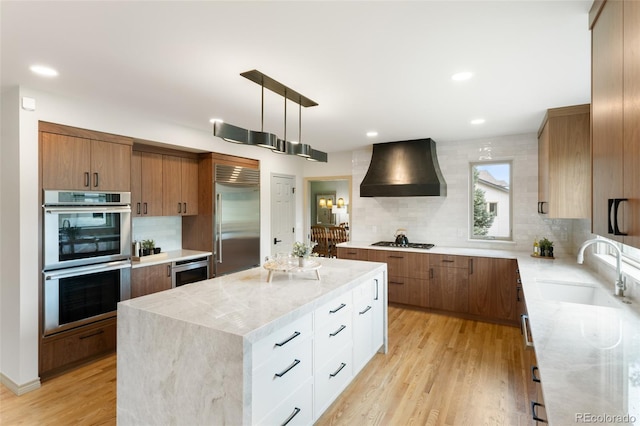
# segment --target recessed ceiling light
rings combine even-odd
[[[370,131],[366,133],[366,136],[369,137],[374,137],[378,136],[378,132],[376,131]]]
[[[470,79],[473,75],[471,72],[466,71],[464,72],[459,72],[452,75],[452,80],[457,81],[461,81]]]
[[[480,118],[478,119],[472,119],[470,123],[474,125],[477,125],[485,123],[485,119]]]
[[[223,123],[224,121],[223,119],[217,118],[212,118],[208,121],[211,123],[217,123],[215,122]]]
[[[34,65],[30,67],[31,71],[39,75],[47,77],[53,77],[58,76],[58,72],[54,69],[50,67],[46,66],[38,65]]]

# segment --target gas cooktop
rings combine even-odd
[[[382,241],[371,244],[373,246],[393,247],[402,248],[406,248],[423,249],[427,250],[432,248],[435,244],[419,243],[415,243],[399,244],[394,242],[388,241]]]

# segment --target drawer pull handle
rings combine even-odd
[[[389,284],[402,285],[404,285],[404,282],[390,281],[389,280]]]
[[[89,187],[90,185],[90,173],[88,172],[84,172],[84,185],[85,187]]]
[[[295,331],[292,335],[285,340],[281,342],[277,343],[274,345],[280,347],[283,346],[292,340],[300,335],[301,333],[297,331]]]
[[[532,418],[533,420],[539,422],[546,423],[548,422],[544,419],[540,418],[537,414],[536,410],[537,406],[544,407],[544,405],[537,402],[531,401],[531,406]]]
[[[521,316],[521,331],[523,335],[525,347],[534,347],[534,343],[529,339],[529,327],[527,326],[528,322],[528,315],[524,314],[522,315]]]
[[[399,256],[390,255],[387,257],[391,258],[398,259],[404,259],[404,256]]]
[[[340,306],[333,310],[330,310],[329,313],[333,314],[337,312],[343,308],[346,307],[346,304],[342,303]]]
[[[368,305],[364,310],[359,312],[360,315],[363,315],[364,314],[371,309],[372,309],[372,307]]]
[[[104,333],[104,329],[103,331],[102,329],[95,332],[82,336],[79,337],[80,340],[96,336]]]
[[[334,373],[330,373],[329,377],[333,377],[337,376],[340,372],[346,365],[345,363],[341,363],[340,367]]]
[[[283,371],[280,373],[276,373],[275,376],[278,377],[282,377],[287,373],[301,362],[300,360],[296,359],[295,358],[294,362]]]
[[[452,263],[456,262],[454,260],[444,259],[443,258],[442,262],[447,263]]]
[[[300,408],[296,407],[295,407],[291,415],[283,422],[281,426],[286,426],[301,410]]]
[[[379,281],[378,279],[374,279],[375,283],[375,295],[374,300],[379,300]]]
[[[536,376],[536,371],[540,371],[539,370],[537,366],[531,366],[531,371],[532,381],[538,383],[542,382],[541,381],[540,378]]]
[[[330,337],[335,337],[337,335],[347,327],[345,325],[341,325],[339,329],[334,332],[329,334]]]

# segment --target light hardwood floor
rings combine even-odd
[[[377,354],[344,392],[318,421],[318,425],[531,425],[528,394],[534,391],[530,378],[530,352],[524,349],[519,329],[390,306],[389,311],[389,354]],[[0,385],[0,425],[116,425],[116,356],[112,355],[43,383],[41,388],[18,397]]]

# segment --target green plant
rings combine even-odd
[[[152,250],[155,246],[155,241],[152,239],[145,239],[147,240],[143,240],[141,244],[143,249]]]
[[[547,239],[548,238],[544,238],[539,241],[539,245],[541,250],[545,250],[551,247],[553,247],[553,242]]]

